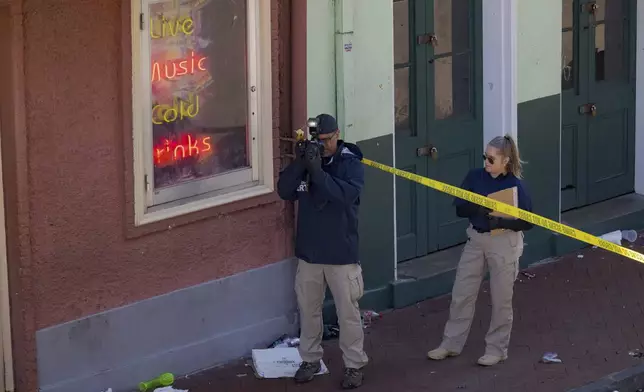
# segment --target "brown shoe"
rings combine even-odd
[[[302,362],[294,377],[295,383],[304,383],[312,381],[314,377],[321,369],[321,365],[320,361],[316,362]]]
[[[344,377],[342,384],[342,389],[353,389],[357,388],[361,386],[363,382],[363,374],[362,370],[353,368],[345,368]]]

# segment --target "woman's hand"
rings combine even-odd
[[[493,216],[488,216],[489,222],[489,230],[502,229],[511,230],[516,232],[530,230],[534,226],[530,223],[519,219],[509,219]]]
[[[492,230],[503,228],[503,219],[499,217],[493,216],[489,216],[488,214],[488,219],[489,229]]]

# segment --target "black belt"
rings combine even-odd
[[[473,226],[473,229],[477,232],[482,234],[485,233],[489,233],[490,231],[491,230],[483,229],[479,228],[475,226]]]

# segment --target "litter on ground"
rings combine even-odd
[[[263,379],[288,378],[293,378],[302,361],[297,348],[290,347],[284,348],[260,349],[252,349],[252,364],[256,377]],[[315,375],[320,375],[328,373],[328,369],[323,361],[321,361],[321,370]]]

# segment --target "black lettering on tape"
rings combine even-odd
[[[534,224],[579,240],[589,244],[597,246],[640,262],[644,264],[644,255],[617,245],[589,234],[537,215],[503,203],[499,203],[493,200],[474,193],[415,174],[397,169],[364,158],[362,163],[421,184],[434,189],[494,210],[506,213],[510,215]]]

